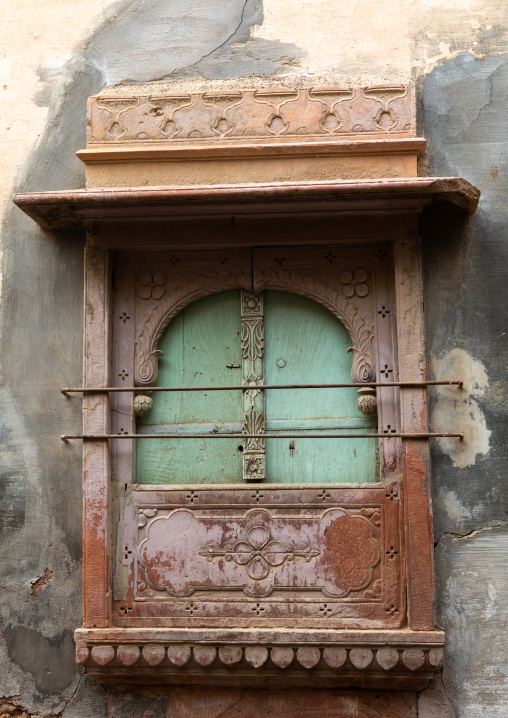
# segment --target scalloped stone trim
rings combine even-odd
[[[303,668],[309,671],[318,667],[335,671],[346,670],[362,671],[379,670],[388,672],[396,669],[411,673],[422,671],[432,672],[441,668],[443,663],[443,647],[350,646],[311,646],[250,645],[164,644],[151,643],[143,645],[124,644],[120,645],[97,644],[91,645],[77,645],[77,663],[89,667],[152,667],[184,669],[192,666],[201,668],[238,666],[249,667],[255,671],[262,668],[267,668],[284,670],[290,667]]]

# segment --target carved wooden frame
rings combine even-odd
[[[286,486],[208,488],[203,486],[131,487],[133,440],[84,439],[83,628],[76,630],[77,660],[101,683],[220,683],[230,685],[360,687],[383,689],[422,689],[442,663],[443,633],[436,629],[433,604],[432,537],[427,439],[392,439],[388,434],[379,446],[399,446],[399,450],[381,454],[386,473],[379,484],[303,486],[299,504]],[[425,379],[421,269],[418,214],[436,198],[464,210],[475,211],[479,191],[460,178],[418,179],[317,185],[145,190],[80,191],[17,196],[14,201],[44,227],[76,226],[88,220],[85,259],[85,387],[102,387],[133,380],[137,334],[126,285],[118,280],[112,290],[112,266],[137,251],[146,254],[146,220],[150,221],[149,252],[190,251],[202,277],[212,275],[204,284],[215,285],[217,275],[248,292],[260,291],[270,274],[271,286],[284,289],[295,274],[302,293],[310,292],[331,309],[340,304],[341,319],[352,326],[358,353],[354,356],[359,371],[372,346],[380,378],[387,373],[380,368],[389,357],[379,353],[379,343],[369,339],[370,316],[359,320],[338,296],[324,287],[321,269],[309,286],[308,256],[301,257],[300,246],[328,246],[330,260],[338,254],[332,248],[350,246],[362,249],[362,264],[368,246],[377,246],[376,262],[392,255],[393,297],[376,287],[376,331],[388,332],[385,317],[391,316],[396,339],[398,381],[419,382]],[[284,550],[269,560],[262,553],[274,549],[262,528],[264,519],[290,520],[302,513],[327,516],[327,503],[347,521],[371,521],[371,541],[377,529],[371,519],[386,510],[399,521],[398,543],[387,545],[384,562],[400,562],[401,589],[399,611],[376,626],[357,612],[348,626],[346,613],[335,617],[325,607],[320,619],[275,620],[259,615],[242,622],[240,615],[204,624],[197,610],[168,620],[146,612],[135,610],[125,599],[125,585],[112,583],[112,567],[124,566],[119,578],[132,572],[133,552],[114,531],[121,518],[131,511],[135,526],[147,527],[159,517],[199,514],[199,502],[214,512],[219,505],[243,518],[246,538],[268,562],[286,564],[292,548],[297,562],[320,562],[315,547],[286,540]],[[84,435],[124,433],[120,421],[135,415],[131,393],[87,392],[84,397]],[[426,431],[426,389],[421,385],[400,390],[379,388],[397,399],[397,426],[402,433]],[[235,280],[221,262],[210,261],[210,246],[238,254],[258,245],[260,235],[264,239],[265,274],[260,278],[233,261]],[[145,303],[139,325],[142,329],[153,305],[165,295],[165,280],[153,269],[138,288]],[[213,567],[227,548],[215,540],[198,547],[197,555]],[[350,282],[351,272],[342,280],[342,294],[351,305],[360,306],[365,289]],[[281,220],[292,265],[279,255]],[[124,325],[120,342],[112,342],[113,323]],[[238,241],[234,216],[242,215],[242,242]],[[131,365],[120,371],[120,356],[130,351]],[[140,592],[154,590],[138,575]],[[155,337],[162,318],[153,313]],[[383,401],[379,406],[381,426],[385,426]],[[355,602],[354,592],[355,584],[345,602]],[[186,605],[198,598],[191,590]]]
[[[235,629],[222,629],[228,602],[214,621],[203,622],[193,588],[169,623],[156,608],[158,589],[145,573],[136,573],[130,541],[116,539],[116,552],[112,555],[105,536],[127,510],[142,533],[156,520],[203,508],[224,507],[224,492],[205,487],[135,487],[126,494],[124,484],[110,481],[111,462],[116,473],[130,466],[133,441],[112,442],[111,455],[106,442],[84,441],[85,503],[84,627],[76,632],[78,659],[100,682],[219,682],[235,684],[303,685],[312,673],[312,685],[415,688],[424,686],[442,661],[442,633],[435,629],[432,599],[432,545],[421,539],[432,531],[425,487],[428,478],[426,440],[383,441],[402,449],[402,467],[396,461],[394,481],[363,487],[317,485],[300,490],[300,501],[312,512],[341,511],[346,516],[362,516],[364,511],[394,510],[402,531],[388,542],[401,567],[398,599],[386,596],[369,618],[359,607],[349,620],[346,611],[324,594],[319,605],[339,612],[336,619],[328,612],[324,634],[313,618],[302,616],[288,630],[261,615],[252,623],[233,611]],[[156,379],[158,341],[170,320],[186,305],[213,292],[240,287],[250,293],[269,288],[300,293],[323,304],[343,322],[353,338],[353,380],[367,382],[376,378],[373,322],[359,310],[359,299],[346,297],[326,281],[293,269],[268,269],[253,278],[237,263],[235,270],[197,271],[194,280],[173,283],[161,299],[145,299],[137,328],[126,323],[126,340],[132,348],[136,384],[147,391]],[[86,359],[85,380],[88,385],[114,385],[116,343],[111,347],[111,312],[122,315],[122,304],[115,298],[126,294],[122,282],[111,295],[111,258],[109,247],[116,244],[115,230],[92,226],[88,233],[86,256],[87,298]],[[413,219],[408,216],[392,238],[394,307],[399,319],[407,308],[411,313],[411,322],[396,321],[399,380],[416,381],[424,378],[419,247]],[[251,511],[290,512],[295,508],[290,487],[263,486],[262,492],[252,486],[229,487],[229,509],[247,517]],[[132,405],[132,395],[122,394],[112,398],[94,394],[86,396],[84,420],[85,433],[108,433],[119,424],[110,425],[110,406]],[[425,389],[413,388],[401,393],[400,429],[408,432],[425,430]],[[123,598],[111,595],[111,564],[119,561],[132,572],[140,591],[136,606],[146,606],[144,614]],[[204,544],[201,550],[219,558],[225,547]],[[306,547],[295,546],[300,552],[304,563]],[[387,555],[384,560],[389,569],[392,560]]]
[[[351,375],[353,382],[372,382],[376,379],[372,354],[373,333],[357,307],[335,289],[320,281],[291,272],[280,271],[267,274],[261,285],[253,287],[256,293],[265,289],[283,290],[299,294],[315,300],[327,308],[344,324],[352,339],[353,365]],[[140,387],[153,385],[157,379],[157,358],[160,353],[157,348],[159,340],[170,321],[188,304],[213,293],[241,287],[239,276],[233,272],[222,272],[196,276],[195,280],[173,288],[170,295],[151,309],[136,340],[136,355],[135,384]]]

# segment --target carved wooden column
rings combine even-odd
[[[403,439],[402,455],[405,490],[405,517],[408,596],[408,620],[410,628],[416,631],[429,630],[435,626],[434,605],[433,556],[433,535],[429,473],[428,443],[410,439]],[[423,327],[422,279],[420,244],[415,226],[413,231],[408,231],[405,237],[396,243],[395,258],[395,290],[397,306],[404,307],[407,315],[411,317],[410,322],[399,319],[397,326],[399,361],[399,375],[401,381],[422,381],[426,379]],[[406,432],[426,432],[427,417],[426,412],[427,394],[425,386],[401,389],[401,431]]]
[[[243,424],[243,434],[263,434],[265,429],[265,403],[264,390],[257,388],[264,384],[264,330],[263,307],[263,293],[252,294],[242,290],[242,308],[241,331],[243,385],[249,387],[244,393]],[[266,478],[265,440],[261,438],[246,438],[244,443],[243,456],[243,481],[260,481]]]
[[[109,586],[109,530],[108,526],[110,471],[110,448],[108,439],[84,440],[83,449],[83,504],[84,512],[83,555],[83,620],[85,626],[101,628],[108,626],[111,609]],[[93,246],[93,226],[87,233],[87,245],[85,257],[85,291],[88,300],[85,304],[85,332],[84,387],[109,386],[110,314],[110,279],[109,252]],[[85,394],[83,401],[83,434],[100,435],[108,434],[110,430],[110,417],[109,396],[104,393]]]

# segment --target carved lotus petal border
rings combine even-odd
[[[78,644],[76,654],[77,663],[91,667],[138,666],[158,666],[162,669],[171,667],[183,670],[197,664],[203,668],[236,665],[261,671],[302,667],[309,671],[315,668],[347,672],[358,671],[364,673],[375,671],[379,672],[400,671],[411,674],[420,671],[432,672],[441,669],[443,662],[443,650],[441,646],[415,645],[411,646],[341,645],[268,645],[254,644],[246,646],[217,645],[169,644],[156,644],[117,646],[101,644]]]

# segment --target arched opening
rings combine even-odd
[[[293,434],[294,438],[266,439],[266,483],[364,483],[378,480],[377,441],[373,439],[323,439],[301,438],[303,434],[325,433],[333,435],[376,432],[377,418],[364,416],[356,406],[357,394],[355,388],[337,389],[297,389],[265,390],[265,432],[269,434]],[[263,294],[264,338],[263,370],[265,385],[316,383],[351,383],[351,339],[343,324],[325,307],[303,296],[281,291],[265,290]],[[237,386],[242,385],[241,290],[232,290],[211,295],[187,306],[169,323],[158,345],[164,353],[159,359],[158,386]],[[138,441],[136,482],[146,484],[205,484],[242,482],[243,442],[237,439],[184,438],[161,441]],[[183,434],[240,433],[244,424],[242,391],[198,392],[164,392],[154,394],[154,406],[149,416],[138,420],[138,433],[179,433]]]

